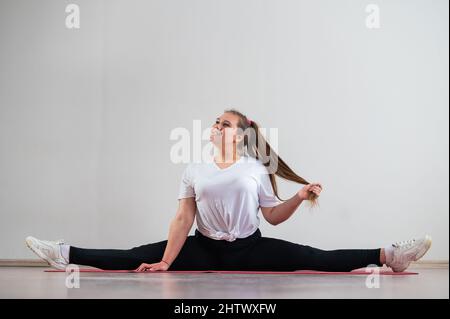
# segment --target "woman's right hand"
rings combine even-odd
[[[162,261],[161,262],[149,264],[145,263],[142,263],[135,271],[139,272],[150,271],[166,271],[169,267],[170,266],[166,263]]]

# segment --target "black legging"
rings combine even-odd
[[[380,249],[351,249],[327,251],[278,239],[262,237],[259,229],[249,237],[238,239],[232,242],[211,239],[203,235],[196,229],[194,236],[188,236],[184,245],[169,270],[240,270],[271,271],[315,270],[324,271],[349,271],[371,265],[380,265]],[[85,265],[107,270],[134,270],[143,263],[153,263],[161,261],[167,244],[166,240],[125,250],[111,249],[89,249],[70,247],[69,259],[71,264]]]

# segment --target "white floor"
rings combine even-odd
[[[449,269],[416,268],[411,270],[419,272],[419,275],[401,276],[380,276],[379,288],[366,288],[367,277],[363,275],[340,276],[332,275],[250,275],[234,274],[230,275],[216,274],[175,274],[153,273],[149,274],[119,273],[80,273],[80,288],[66,288],[66,273],[46,273],[42,267],[0,267],[0,298],[185,298],[246,298],[287,298],[291,299],[312,298],[449,298]]]

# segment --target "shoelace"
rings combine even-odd
[[[401,241],[399,241],[392,244],[393,247],[399,248],[404,248],[412,246],[415,242],[417,240],[413,239],[409,239],[411,240]]]

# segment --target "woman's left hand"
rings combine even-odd
[[[322,185],[319,183],[312,183],[303,187],[298,193],[299,197],[303,200],[308,200],[309,198],[311,193],[316,194],[314,195],[319,196],[322,190]]]

